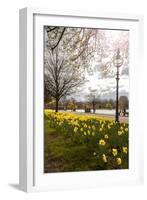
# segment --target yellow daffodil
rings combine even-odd
[[[120,136],[124,133],[122,131],[118,131],[118,135]]]
[[[102,159],[106,164],[107,162],[107,158],[105,154],[102,154]]]
[[[102,129],[104,128],[104,123],[101,125]]]
[[[108,139],[109,138],[107,134],[105,134],[104,137],[106,139]]]
[[[87,131],[88,135],[90,135],[90,131],[89,130]]]
[[[125,128],[125,131],[128,132],[128,128]]]
[[[118,152],[118,150],[114,148],[113,147],[112,152],[113,156],[117,156]]]
[[[84,127],[87,128],[87,124],[84,124]]]
[[[78,128],[76,126],[74,129],[74,133],[77,133]]]
[[[101,128],[99,130],[101,133],[103,129]]]
[[[112,128],[111,127],[108,123],[108,129]]]
[[[121,165],[122,163],[122,159],[118,157],[119,158],[116,158],[117,165]]]
[[[84,134],[86,137],[87,134],[84,130]]]
[[[123,147],[123,149],[122,147],[123,153],[127,154],[128,152],[128,148],[127,147]]]
[[[106,143],[105,140],[101,139],[100,141],[99,139],[99,145],[105,146]]]

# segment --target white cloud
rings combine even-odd
[[[85,83],[79,93],[77,92],[76,96],[74,95],[75,98],[77,98],[77,100],[85,100],[85,96],[89,93],[91,92],[89,90],[90,88],[94,90],[95,88],[97,91],[97,95],[101,97],[99,98],[106,99],[111,99],[109,98],[115,99],[116,85],[116,81],[115,77],[113,78],[107,78],[99,79],[101,78],[97,75],[96,74],[88,76],[88,74],[87,73],[86,77],[89,81]],[[128,97],[129,89],[129,81],[128,76],[124,75],[122,76],[120,76],[119,85],[119,95],[127,95]]]

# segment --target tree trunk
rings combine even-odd
[[[56,100],[56,104],[55,111],[58,112],[58,103],[59,101],[57,97]]]
[[[95,102],[93,102],[93,114],[95,114]]]

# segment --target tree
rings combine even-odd
[[[58,107],[59,101],[62,97],[67,96],[73,94],[80,85],[84,83],[84,71],[93,56],[94,49],[93,44],[94,40],[90,39],[95,36],[95,31],[91,29],[79,28],[52,27],[45,26],[45,31],[45,69],[45,73],[44,78],[46,91],[55,99],[56,103],[56,112],[58,111]]]
[[[89,92],[88,99],[89,103],[92,104],[93,113],[95,113],[96,108],[96,104],[97,104],[99,98],[98,97],[97,90],[89,88],[90,94]]]
[[[111,103],[107,103],[105,107],[107,109],[111,110],[112,108],[112,107]]]
[[[110,77],[110,78],[115,76],[116,72],[116,70],[113,64],[113,59],[114,55],[118,48],[120,49],[121,56],[123,57],[123,67],[120,71],[120,74],[123,74],[128,75],[129,53],[129,33],[128,31],[112,30],[99,30],[98,38],[97,43],[97,52],[98,52],[95,59],[97,59],[97,63],[95,69],[101,73],[102,78]]]

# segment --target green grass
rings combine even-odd
[[[70,137],[66,137],[62,135],[64,134],[57,133],[55,129],[49,127],[48,123],[45,120],[44,132],[45,130],[44,146],[45,144],[44,153],[44,157],[45,161],[44,164],[45,172],[55,172],[76,171],[94,170],[99,169],[96,156],[93,155],[93,151],[85,144],[80,143],[78,144],[73,141]]]

